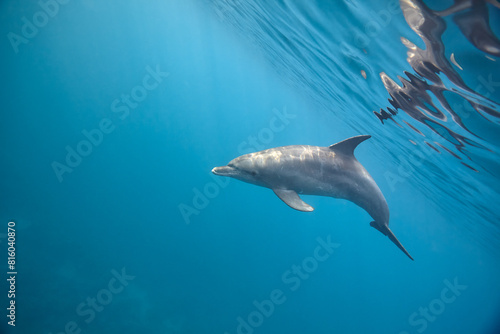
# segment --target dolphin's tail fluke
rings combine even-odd
[[[373,220],[370,224],[370,225],[378,230],[383,234],[389,237],[390,240],[401,250],[412,260],[414,260],[399,241],[394,234],[389,228],[388,226],[384,225],[381,226],[374,221]]]

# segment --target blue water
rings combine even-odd
[[[444,46],[437,77],[423,75],[407,53],[430,50],[418,32],[425,15],[408,11],[408,2],[306,1],[195,0],[175,1],[4,1],[0,4],[2,108],[1,133],[0,242],[2,270],[0,331],[4,333],[395,333],[500,333],[499,164],[500,65],[494,38],[484,47],[472,44],[454,20],[468,14],[469,8],[437,18],[437,12],[452,7],[453,1],[428,2],[426,22],[446,22],[437,40]],[[316,210],[310,214],[292,210],[278,199],[271,190],[212,175],[211,170],[244,153],[285,145],[304,144],[326,146],[362,133],[373,136],[357,148],[356,157],[372,175],[386,197],[391,213],[390,227],[416,261],[412,261],[370,225],[371,216],[351,202],[323,197],[303,196]],[[16,222],[16,298],[8,297],[8,221]],[[500,37],[500,10],[488,3],[487,16],[492,34]],[[15,327],[7,323],[10,300],[15,300]],[[427,97],[412,88],[426,86]],[[438,98],[441,91],[448,105]]]

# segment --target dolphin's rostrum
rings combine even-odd
[[[240,156],[229,162],[227,166],[215,167],[212,171],[215,175],[228,176],[245,182],[272,189],[281,200],[294,209],[307,212],[314,211],[313,207],[303,201],[298,194],[315,195],[346,199],[356,204],[368,212],[373,219],[370,225],[385,235],[401,249],[409,258],[413,259],[388,227],[389,221],[389,211],[385,198],[375,182],[366,170],[357,160],[354,156],[354,149],[363,141],[372,136],[364,135],[350,138],[328,147],[324,147],[301,145],[278,147]]]

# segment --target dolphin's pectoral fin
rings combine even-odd
[[[377,224],[374,220],[370,224],[370,225],[378,230],[383,234],[389,237],[390,240],[412,260],[414,260],[404,247],[389,228],[389,227],[385,225],[381,225]]]
[[[309,212],[313,211],[314,209],[313,207],[304,202],[294,190],[280,189],[273,189],[274,193],[284,202],[289,206],[292,208],[300,211]]]

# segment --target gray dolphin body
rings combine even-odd
[[[354,150],[362,142],[372,136],[364,135],[350,138],[328,147],[298,145],[279,147],[240,156],[229,162],[228,166],[216,167],[211,171],[216,175],[227,176],[238,179],[245,182],[272,189],[278,197],[288,205],[296,210],[309,212],[315,209],[300,199],[299,194],[315,195],[346,199],[356,204],[368,212],[373,219],[370,225],[385,235],[401,249],[409,258],[413,259],[388,227],[389,221],[389,211],[385,198],[376,183],[370,175],[354,156]]]

